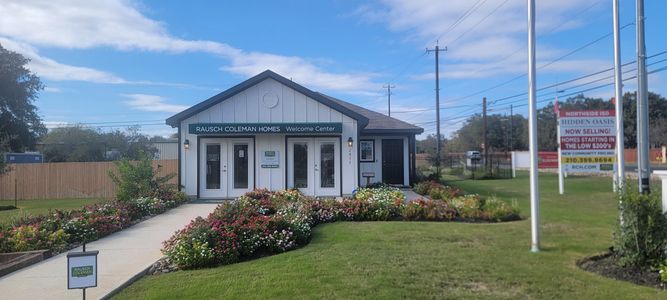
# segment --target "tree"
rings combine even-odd
[[[667,137],[665,133],[667,130],[666,126],[667,114],[667,99],[656,93],[649,92],[648,98],[649,102],[649,141],[652,147],[657,147],[667,145]],[[637,148],[636,116],[637,112],[636,107],[636,94],[633,92],[626,92],[623,97],[624,125],[624,130],[625,144],[626,148]]]
[[[70,127],[56,128],[50,130],[41,141],[43,146],[42,151],[45,156],[45,161],[50,162],[74,162],[101,161],[105,160],[106,148],[115,144],[111,138],[107,141],[112,145],[106,144],[102,141],[101,136],[98,132],[92,129],[79,126]],[[113,138],[113,134],[109,137]]]
[[[21,152],[34,149],[36,142],[40,136],[46,133],[46,129],[41,120],[33,103],[38,98],[38,92],[44,87],[39,78],[31,73],[27,66],[29,60],[18,53],[7,50],[0,45],[0,154],[7,152]],[[0,173],[6,171],[4,156],[0,160]]]
[[[522,150],[527,149],[527,120],[521,115],[516,114],[512,117],[498,114],[487,115],[487,140],[488,146],[491,152],[497,151]],[[462,127],[454,133],[449,149],[453,152],[463,152],[471,150],[482,150],[481,145],[484,141],[483,122],[483,116],[479,114],[475,114],[466,120]]]
[[[423,140],[416,140],[416,149],[417,153],[424,153],[428,154],[427,158],[431,163],[435,163],[436,154],[437,150],[436,146],[437,144],[437,134],[430,134]],[[449,146],[448,141],[441,133],[441,158],[443,158],[446,150],[448,153]]]
[[[147,136],[139,134],[138,127],[131,127],[125,132],[117,130],[110,132],[101,132],[88,127],[78,126],[71,127],[54,128],[45,135],[41,141],[42,151],[45,156],[45,160],[49,162],[76,162],[95,161],[114,160],[122,157],[134,160],[141,158],[143,152],[151,157],[158,151],[153,147],[150,139]]]

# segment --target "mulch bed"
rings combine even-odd
[[[577,262],[577,265],[584,270],[598,274],[608,278],[630,282],[635,284],[657,288],[663,290],[667,288],[665,284],[660,281],[659,273],[648,269],[633,267],[624,267],[619,264],[617,258],[608,252],[581,260]]]

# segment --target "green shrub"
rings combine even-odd
[[[614,251],[623,265],[639,266],[644,267],[648,266],[652,267],[657,266],[667,258],[666,252],[667,248],[667,216],[662,213],[661,202],[661,198],[659,193],[655,193],[647,195],[639,193],[635,187],[627,186],[625,190],[618,195],[620,202],[619,207],[622,221],[618,225],[614,235]]]
[[[9,210],[17,209],[17,207],[13,205],[0,205],[0,211]]]
[[[205,226],[201,226],[201,221],[195,220],[190,226],[176,233],[177,238],[172,237],[173,241],[166,241],[164,252],[170,259],[170,260],[179,266],[186,268],[195,268],[214,265],[216,261],[216,254],[213,248],[212,236],[214,233],[211,229]]]
[[[116,198],[121,201],[126,201],[137,198],[144,197],[156,197],[162,199],[168,198],[163,194],[170,194],[176,192],[176,185],[167,182],[177,175],[174,173],[159,177],[160,167],[153,169],[151,158],[142,152],[138,161],[134,162],[126,158],[119,161],[114,162],[118,170],[118,175],[109,170],[108,174],[117,187]]]
[[[494,196],[489,198],[485,199],[482,209],[484,217],[489,220],[498,221],[503,221],[508,220],[519,219],[519,210],[515,200],[511,205]]]
[[[659,268],[659,274],[661,282],[666,283],[667,283],[667,259]]]
[[[477,219],[483,217],[482,210],[482,204],[481,200],[479,196],[475,194],[470,194],[462,196],[456,197],[451,200],[453,205],[458,212],[459,216],[463,218]]]
[[[13,228],[8,243],[12,246],[12,250],[18,252],[36,250],[48,250],[61,251],[66,247],[67,243],[68,234],[61,229],[53,232],[51,232],[45,229],[41,229],[36,226],[30,225],[24,225]]]
[[[385,186],[380,188],[361,188],[356,191],[353,197],[360,202],[367,202],[366,205],[369,215],[368,216],[369,220],[391,220],[397,218],[400,214],[400,210],[399,208],[405,200],[405,195],[397,188]],[[363,205],[355,207],[362,208]],[[363,209],[359,211],[360,213]]]
[[[423,182],[416,183],[413,189],[415,193],[422,195],[424,195],[428,194],[431,188],[432,184],[432,182],[428,181],[423,181]]]
[[[445,221],[452,220],[456,215],[456,211],[447,201],[439,200],[425,199],[417,199],[410,202],[401,207],[401,215],[404,220],[423,221]]]

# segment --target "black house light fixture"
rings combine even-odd
[[[185,139],[184,143],[183,146],[184,144],[184,149],[187,149],[185,150],[189,149],[190,145],[189,139]]]
[[[353,145],[353,138],[351,137],[349,137],[347,141],[348,147],[352,147]]]

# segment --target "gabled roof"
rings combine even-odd
[[[358,126],[362,129],[362,133],[413,133],[418,134],[424,131],[422,128],[407,123],[387,116],[329,96],[308,89],[270,70],[267,70],[247,80],[246,80],[235,86],[187,109],[167,119],[166,124],[177,127],[181,121],[190,117],[215,105],[230,98],[239,93],[269,78],[277,81],[305,95],[310,98],[323,104],[357,121]]]
[[[367,125],[360,130],[364,134],[373,134],[396,133],[410,133],[419,134],[423,132],[423,128],[411,124],[365,108],[356,105],[330,96],[319,93],[317,93],[341,105],[366,117],[369,121]]]

